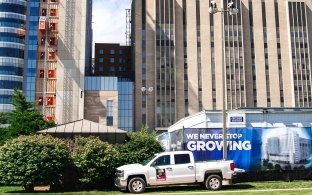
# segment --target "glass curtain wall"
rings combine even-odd
[[[39,0],[30,0],[29,2],[28,0],[27,19],[26,24],[27,28],[26,37],[26,43],[27,47],[25,49],[25,61],[24,78],[23,89],[26,95],[27,100],[30,101],[34,101],[35,99],[35,89],[36,72],[36,67],[37,55],[36,57],[37,49],[37,38],[39,14]]]
[[[26,12],[27,1],[19,0],[21,1],[2,0],[0,3],[0,112],[8,112],[13,110],[11,99],[14,89],[18,89],[22,90],[23,78],[25,39]]]

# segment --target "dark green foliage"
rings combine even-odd
[[[8,114],[6,113],[0,113],[0,124],[7,124],[8,118]]]
[[[28,135],[33,134],[39,130],[55,126],[54,121],[46,121],[40,113],[35,107],[33,103],[27,102],[24,94],[20,90],[15,89],[12,99],[12,103],[15,108],[15,110],[2,116],[4,122],[10,123],[8,127],[0,130],[0,146],[4,143],[9,139],[14,138],[20,135]]]
[[[29,110],[33,110],[34,108],[34,104],[30,102],[26,101],[26,97],[24,93],[21,91],[17,89],[14,89],[14,93],[12,97],[12,103],[15,109],[13,112],[24,112]]]
[[[10,126],[8,127],[11,137],[15,137],[19,135],[29,135],[34,133],[38,131],[39,130],[47,128],[52,127],[55,125],[53,121],[51,122],[45,121],[42,116],[38,110],[27,110],[29,111],[17,112],[12,112],[10,115]]]
[[[128,138],[126,139],[125,143],[117,146],[117,148],[120,153],[121,157],[120,161],[120,165],[126,164],[137,163],[141,163],[152,155],[163,151],[163,149],[159,141],[156,140],[156,133],[154,132],[149,132],[147,127],[142,127],[141,130],[134,132],[128,134]]]
[[[21,185],[27,188],[37,185],[48,185],[58,183],[63,169],[67,165],[69,157],[66,144],[61,140],[50,136],[36,135],[30,136],[20,136],[17,138],[7,141],[4,145],[0,147],[0,182],[7,185]]]
[[[9,133],[7,128],[0,128],[0,146],[4,144],[5,142],[11,138],[10,133]]]
[[[75,165],[78,169],[80,176],[80,181],[84,183],[84,184],[97,183],[106,179],[111,179],[114,173],[117,166],[117,163],[119,159],[118,151],[110,144],[102,141],[98,138],[92,137],[76,137],[75,140],[72,157]]]
[[[273,169],[273,164],[272,163],[268,163],[268,169]]]
[[[281,166],[278,164],[277,164],[273,167],[277,170],[282,170]]]

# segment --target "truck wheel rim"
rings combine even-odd
[[[214,189],[218,188],[220,184],[218,179],[214,178],[209,181],[209,186],[213,189]]]
[[[136,191],[140,191],[142,188],[142,183],[139,181],[134,181],[132,184],[132,188]]]

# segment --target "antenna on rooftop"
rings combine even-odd
[[[125,31],[126,37],[126,45],[129,46],[131,45],[131,9],[126,9],[126,33]]]

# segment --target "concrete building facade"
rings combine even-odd
[[[91,66],[92,32],[91,25],[92,1],[82,0],[84,1],[66,0],[45,0],[39,2],[38,46],[37,50],[36,75],[36,93],[35,98],[38,106],[47,120],[54,120],[59,124],[67,123],[76,120],[83,119],[84,107],[84,84],[85,68]]]
[[[136,128],[145,123],[152,127],[160,130],[165,129],[183,117],[196,113],[202,110],[221,110],[223,103],[222,86],[225,86],[226,96],[225,94],[226,109],[268,107],[312,107],[311,52],[312,43],[310,39],[312,31],[312,2],[307,0],[234,0],[235,6],[240,10],[236,16],[224,11],[224,22],[221,13],[209,14],[210,0],[133,0],[132,5],[132,32],[133,62],[135,66],[135,114]],[[216,0],[217,7],[226,9],[230,0]],[[151,87],[155,89],[150,95],[142,94],[141,87]],[[222,64],[225,69],[225,75],[222,77]]]

